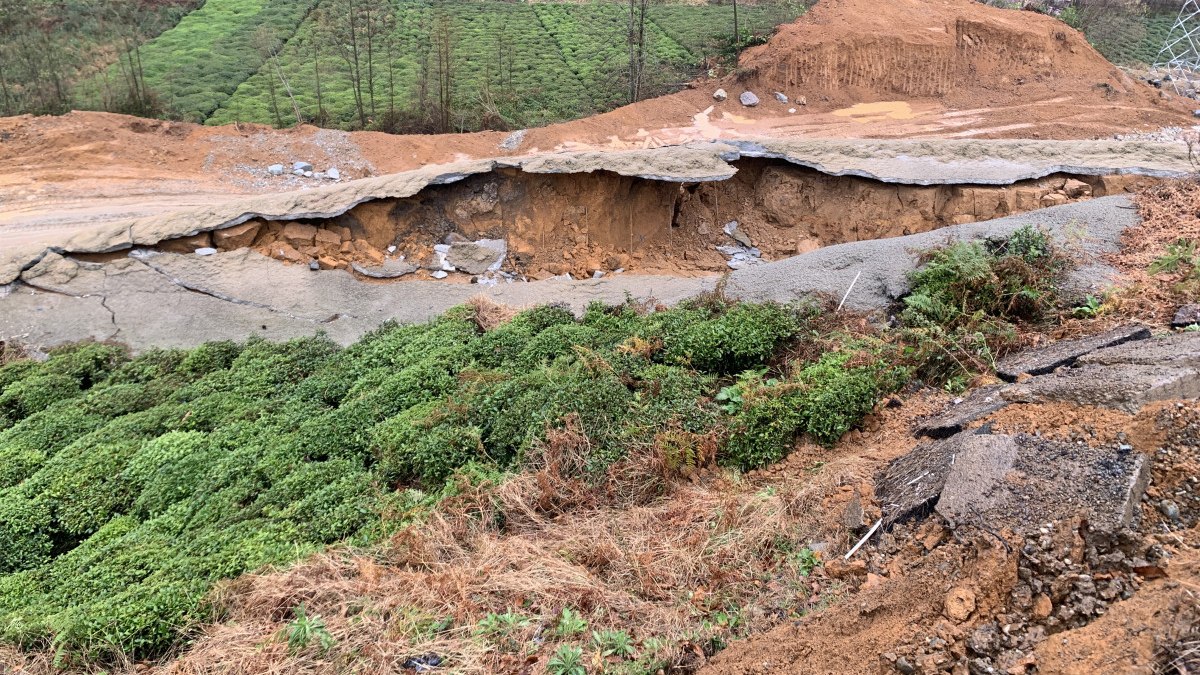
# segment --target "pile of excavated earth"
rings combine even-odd
[[[630,297],[668,305],[719,287],[732,299],[786,302],[820,293],[886,321],[926,250],[956,240],[992,240],[1033,224],[1073,253],[1070,293],[1101,298],[1123,279],[1113,256],[1142,224],[1133,194],[1195,171],[1188,144],[1161,129],[1191,127],[1191,109],[1167,93],[1130,80],[1059,20],[1031,12],[995,9],[967,0],[824,0],[803,18],[745,54],[737,73],[593,118],[523,132],[424,137],[242,126],[212,128],[94,113],[0,119],[0,340],[37,350],[79,340],[113,340],[140,350],[254,336],[277,340],[321,332],[346,345],[388,320],[422,322],[480,294],[506,305],[616,303]],[[800,491],[826,562],[803,590],[807,614],[689,665],[716,673],[837,672],[963,673],[1140,672],[1196,672],[1197,606],[1200,334],[1135,324],[1025,352],[995,365],[1001,381],[975,388],[954,402],[927,392],[894,398],[832,451],[802,447],[778,467],[745,477],[753,488],[785,489],[820,476]],[[267,622],[256,632],[216,625],[173,672],[216,672],[208,649],[244,647],[245,664],[282,624]],[[695,490],[741,489],[714,481]]]

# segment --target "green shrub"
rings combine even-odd
[[[45,373],[30,376],[8,386],[0,395],[0,416],[10,421],[10,425],[58,402],[77,397],[81,392],[78,380],[65,374]]]
[[[801,325],[793,309],[776,304],[739,304],[711,319],[691,321],[664,337],[665,354],[669,361],[689,364],[702,371],[722,373],[733,373],[765,363],[781,343],[794,335]]]
[[[908,276],[913,290],[904,300],[905,306],[902,317],[909,326],[939,325],[950,329],[988,322],[1041,321],[1054,310],[1058,299],[1057,286],[1067,268],[1067,259],[1056,251],[1046,234],[1025,226],[1006,239],[986,245],[978,242],[958,242],[929,253],[923,265]]]
[[[215,452],[211,450],[208,435],[197,432],[169,432],[143,444],[130,459],[123,473],[131,484],[131,489],[136,495],[132,510],[146,518],[162,514],[173,504],[182,501],[194,493],[215,457]]]
[[[383,477],[395,480],[415,480],[427,484],[434,484],[446,478],[457,468],[484,455],[479,429],[468,424],[439,400],[416,406],[378,425],[373,432],[373,446]]]
[[[9,492],[0,492],[0,574],[29,569],[42,565],[50,559],[53,547],[51,514],[47,504],[22,497]]]

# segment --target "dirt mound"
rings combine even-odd
[[[1067,126],[1067,118],[1075,118],[1074,106],[1091,105],[1132,125],[1156,112],[1176,109],[1158,91],[1132,81],[1088,44],[1083,35],[1055,18],[1027,11],[1000,10],[969,0],[903,0],[881,3],[871,0],[825,0],[797,22],[783,27],[769,43],[745,53],[738,76],[761,94],[778,91],[822,107],[841,107],[903,99],[936,99],[946,106],[963,110],[1039,104],[1055,105],[1028,109],[1021,126],[1042,122]],[[911,111],[863,106],[840,113],[864,121],[911,115]]]

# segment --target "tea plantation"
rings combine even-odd
[[[815,360],[777,365],[768,381],[765,367],[816,318],[815,307],[735,305],[709,301],[644,315],[630,307],[592,307],[581,320],[555,306],[530,310],[487,332],[480,329],[470,308],[460,308],[427,325],[383,327],[345,350],[322,337],[286,342],[213,343],[191,350],[153,350],[131,359],[115,345],[85,344],[55,350],[46,362],[15,361],[0,370],[0,639],[31,647],[52,647],[66,663],[158,655],[177,642],[188,626],[205,616],[205,596],[215,582],[273,563],[290,562],[333,542],[369,542],[436,500],[448,477],[468,466],[492,472],[516,465],[547,431],[573,414],[592,443],[591,471],[597,471],[636,447],[650,447],[669,431],[675,449],[727,427],[734,431],[718,459],[748,469],[783,457],[798,430],[831,444],[873,407],[878,396],[901,380],[905,370],[876,359],[850,364],[853,350],[829,351]],[[716,403],[722,385],[741,393]]]
[[[384,326],[344,350],[323,336],[285,342],[210,343],[191,350],[151,350],[132,358],[118,345],[87,343],[58,348],[46,360],[16,359],[0,367],[0,641],[56,653],[61,666],[154,657],[183,642],[189,630],[212,614],[205,600],[215,583],[267,565],[292,562],[335,542],[364,545],[420,518],[475,477],[501,478],[537,454],[549,430],[565,426],[586,437],[584,460],[571,476],[586,480],[633,453],[650,454],[667,467],[715,462],[741,471],[766,466],[785,457],[798,434],[830,446],[872,410],[881,396],[918,377],[929,383],[961,383],[972,373],[988,369],[997,349],[1012,345],[1015,323],[1039,323],[1058,316],[1055,286],[1068,262],[1041,233],[1025,228],[1005,242],[956,244],[930,255],[925,267],[911,275],[912,288],[897,328],[876,328],[815,301],[790,305],[737,303],[709,294],[659,312],[634,304],[589,307],[581,319],[555,305],[531,309],[500,322],[487,305],[462,306],[425,325]]]
[[[420,55],[429,53],[436,14],[449,18],[452,45],[453,98],[458,128],[478,129],[485,95],[509,126],[529,126],[565,120],[603,111],[627,101],[627,5],[618,3],[523,4],[485,0],[396,0],[391,56],[376,44],[373,71],[375,102],[373,120],[389,109],[410,107],[417,99]],[[306,121],[313,122],[323,110],[326,124],[344,128],[359,128],[349,65],[317,31],[319,0],[209,0],[172,29],[144,46],[141,53],[148,84],[169,116],[214,124],[241,122],[276,123],[276,107],[283,125],[295,124],[295,115],[274,64],[265,61],[254,37],[263,25],[282,43],[278,64]],[[715,56],[732,30],[731,5],[653,5],[646,26],[647,72],[658,77],[655,93],[683,85],[706,59]],[[802,4],[782,3],[740,6],[739,24],[751,33],[763,34],[803,12]],[[101,77],[79,87],[82,104],[96,103]],[[274,85],[276,101],[272,108],[270,88]],[[321,106],[316,94],[320,78]]]

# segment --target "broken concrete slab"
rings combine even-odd
[[[1180,306],[1176,312],[1171,323],[1172,328],[1184,328],[1195,325],[1200,324],[1200,303],[1193,303]]]
[[[507,245],[504,239],[484,239],[472,242],[457,242],[450,244],[445,256],[445,260],[456,269],[471,274],[482,274],[488,271],[495,271],[499,269],[507,252]]]
[[[1002,360],[996,366],[997,375],[1008,381],[1014,381],[1022,375],[1040,375],[1052,372],[1058,368],[1071,365],[1080,357],[1095,350],[1120,344],[1134,340],[1140,340],[1150,337],[1150,330],[1143,326],[1132,325],[1120,327],[1097,335],[1076,339],[1058,341],[1041,348],[1026,350]]]
[[[957,400],[944,411],[927,419],[916,428],[915,435],[938,439],[950,437],[965,429],[967,425],[992,413],[1006,406],[1009,402],[1000,395],[1007,385],[991,385],[973,390],[965,397]]]
[[[958,452],[952,459],[952,463],[935,508],[937,512],[951,522],[962,522],[986,515],[1000,506],[1003,487],[1017,459],[1018,446],[1014,437],[1003,435],[967,435]]]
[[[982,524],[994,530],[1009,528],[1017,532],[1028,532],[1046,522],[1078,516],[1083,516],[1094,531],[1115,532],[1130,525],[1150,479],[1149,460],[1139,452],[1117,447],[1091,447],[1070,442],[1054,441],[1031,435],[1012,435],[972,436],[955,458],[935,508],[937,512],[953,524]]]
[[[1194,368],[1135,364],[1100,365],[1089,364],[1033,378],[1025,382],[1013,385],[1003,391],[1002,396],[1009,401],[1025,403],[1064,402],[1117,409],[1134,414],[1147,403],[1162,400],[1200,398],[1200,371]]]
[[[1091,365],[1114,366],[1123,364],[1178,367],[1200,369],[1200,332],[1182,332],[1169,334],[1098,350],[1080,357],[1077,362],[1077,366]]]
[[[375,266],[364,265],[356,262],[351,263],[351,266],[354,271],[368,277],[380,279],[388,279],[397,278],[414,272],[419,269],[417,265],[405,261],[397,260],[386,260],[381,265]]]
[[[908,453],[890,462],[875,479],[875,491],[876,499],[881,508],[884,523],[888,525],[912,517],[922,515],[933,506],[940,495],[956,456],[962,453],[974,434],[961,433],[952,437],[920,445]]]

